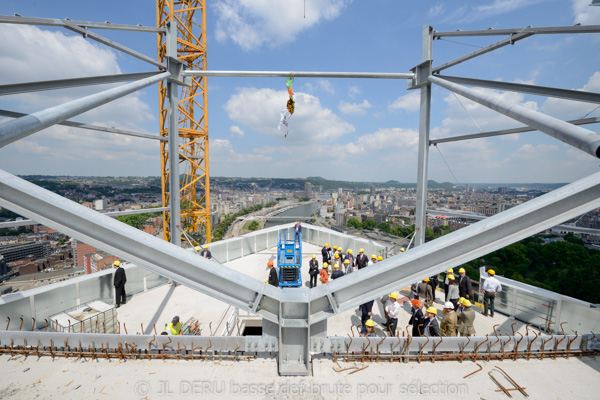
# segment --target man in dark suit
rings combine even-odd
[[[361,269],[367,266],[369,261],[368,257],[364,254],[364,249],[361,248],[359,251],[359,255],[356,258],[356,263],[357,269]]]
[[[114,276],[114,281],[113,283],[115,288],[116,302],[116,308],[120,308],[121,304],[126,304],[126,299],[125,284],[127,280],[126,275],[124,269],[120,265],[120,261],[116,260],[118,261],[114,261],[113,265],[116,270]]]
[[[412,315],[408,323],[410,325],[412,325],[412,336],[417,337],[421,336],[423,332],[423,327],[422,323],[424,318],[423,313],[421,309],[421,305],[420,300],[416,299],[411,300],[412,310],[411,308]]]
[[[325,243],[323,248],[322,249],[322,262],[330,264],[331,262],[331,255],[329,247],[330,246],[326,243]]]
[[[277,271],[274,267],[274,264],[272,260],[269,260],[267,264],[268,268],[270,269],[269,273],[268,284],[273,285],[271,286],[279,287],[279,284]]]
[[[472,288],[471,279],[467,276],[465,271],[464,268],[460,268],[459,271],[460,276],[459,281],[459,296],[471,300],[472,298]]]
[[[294,229],[295,233],[295,238],[296,242],[300,242],[300,237],[302,230],[302,226],[301,228],[300,222],[297,222]]]

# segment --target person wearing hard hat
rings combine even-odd
[[[448,277],[451,275],[454,276],[454,272],[453,269],[449,269],[446,271],[446,275],[444,281],[444,290],[445,296],[444,300],[445,302],[449,301],[448,295],[449,285]]]
[[[334,258],[332,266],[334,265],[338,265],[339,266],[341,261],[340,258],[339,254],[337,253],[335,253],[334,256]]]
[[[316,287],[317,285],[317,277],[319,274],[319,267],[317,259],[316,261],[316,256],[314,253],[309,263],[310,286],[310,288]]]
[[[412,325],[412,337],[422,336],[423,326],[422,324],[424,316],[421,308],[421,304],[418,299],[411,300],[412,310],[412,315],[408,323],[410,325]]]
[[[488,310],[490,311],[490,315],[493,319],[494,315],[494,304],[495,298],[498,292],[502,291],[502,287],[499,281],[495,277],[495,271],[492,269],[488,269],[488,276],[485,280],[482,287],[482,291],[484,295],[484,310],[482,314],[487,317],[488,315]]]
[[[456,312],[454,310],[454,304],[451,302],[445,302],[443,312],[444,316],[440,325],[441,331],[443,336],[448,336],[453,337],[457,336],[457,325],[458,321]]]
[[[172,322],[168,324],[165,328],[167,335],[181,335],[181,325],[180,321],[179,316],[175,316],[172,320]]]
[[[458,323],[458,331],[461,336],[472,336],[476,334],[476,332],[473,324],[475,317],[475,311],[471,310],[472,303],[467,299],[465,299],[462,304],[463,304],[464,310],[457,315]]]
[[[121,264],[119,260],[113,261],[113,266],[115,269],[113,284],[115,288],[116,303],[115,308],[119,308],[122,304],[126,304],[126,298],[125,285],[127,281],[125,271],[120,265]]]
[[[448,290],[447,298],[454,306],[454,310],[456,311],[459,305],[458,301],[460,297],[459,292],[458,282],[457,281],[453,275],[448,274],[446,278],[448,282],[446,286]]]
[[[367,330],[366,326],[366,322],[371,319],[372,313],[372,309],[374,304],[374,300],[372,300],[358,306],[361,313],[361,324],[362,326],[361,331],[361,335],[365,333]]]
[[[460,276],[459,279],[459,293],[460,297],[463,297],[470,300],[472,297],[472,288],[471,279],[467,276],[464,268],[460,268],[459,271]]]
[[[369,265],[369,261],[368,257],[364,254],[364,249],[360,247],[358,256],[356,258],[356,268],[359,270],[368,266]]]
[[[212,259],[212,255],[209,249],[209,245],[204,243],[202,252],[199,254],[203,257],[208,259]]]
[[[401,253],[405,252],[407,250],[403,247],[401,247],[400,250]]]
[[[432,305],[433,301],[433,295],[431,287],[429,284],[430,278],[426,278],[418,284],[417,289],[417,293],[418,297],[422,304],[426,307]]]
[[[383,261],[383,257],[382,256],[378,256],[377,259],[378,262]]]
[[[322,268],[319,275],[320,275],[319,281],[320,280],[322,284],[327,284],[328,282],[329,277],[328,272],[328,263],[323,263]]]
[[[459,297],[458,302],[458,306],[457,304],[458,309],[457,310],[456,309],[457,313],[464,311],[464,301],[467,300],[463,297]]]
[[[438,283],[438,276],[436,275],[432,276],[429,279],[428,285],[431,286],[432,292],[432,302],[429,304],[433,304],[434,301],[435,303],[436,295],[436,290]]]
[[[344,261],[345,271],[344,271],[346,275],[351,273],[354,272],[354,268],[352,263],[349,259],[345,259]]]
[[[361,337],[375,337],[377,336],[375,332],[374,323],[375,322],[371,319],[370,319],[365,322],[365,332],[361,334]]]
[[[389,298],[386,304],[385,310],[387,318],[385,325],[392,336],[396,336],[396,329],[398,322],[398,315],[401,307],[397,300],[399,296],[397,292],[393,292],[389,294]]]
[[[299,243],[301,239],[301,234],[302,228],[300,224],[300,222],[296,222],[296,224],[294,228],[295,235],[295,239],[297,243],[296,246],[297,248],[299,245]]]
[[[274,264],[272,260],[267,261],[267,267],[268,267],[270,271],[269,270],[268,284],[273,285],[271,286],[279,287],[279,284],[277,271],[274,267]]]
[[[342,247],[338,247],[337,251],[338,257],[340,261],[340,263],[343,262],[344,257],[343,252],[343,251]]]
[[[375,264],[377,261],[377,256],[374,254],[372,254],[370,259],[367,265],[368,266]]]
[[[331,261],[331,256],[330,251],[329,244],[325,243],[323,248],[322,249],[322,262],[325,263],[330,263]]]
[[[335,264],[333,267],[334,269],[333,273],[331,275],[331,279],[336,279],[341,277],[344,276],[344,272],[343,272],[338,264]]]
[[[349,250],[348,248],[347,253],[344,257],[344,261],[347,260],[349,260],[351,266],[353,267],[355,263],[355,259],[353,255],[353,252],[350,248]]]
[[[436,318],[437,314],[437,310],[434,306],[429,306],[426,311],[424,323],[424,336],[429,337],[437,336],[441,336],[440,329],[439,325]]]

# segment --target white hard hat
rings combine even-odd
[[[454,309],[454,306],[452,302],[445,302],[444,307],[444,308],[449,309]]]

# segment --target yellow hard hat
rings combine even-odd
[[[198,252],[201,250],[200,246],[197,246],[193,249]]]
[[[450,280],[455,280],[455,279],[454,275],[450,275],[450,274],[446,277]]]
[[[405,248],[401,247],[400,250],[400,252],[404,252],[405,250]]]
[[[336,250],[337,250],[337,246],[333,246],[333,249]]]
[[[113,265],[116,266],[120,266],[120,262],[121,261],[117,260],[113,262]]]
[[[383,259],[382,255],[381,257],[380,255],[377,259],[378,261],[382,261]]]
[[[328,263],[324,262],[322,267],[323,269],[327,269],[328,267]]]
[[[353,252],[350,248],[349,250],[348,248],[347,253],[352,255],[353,253]]]
[[[327,247],[328,249],[329,245],[330,244],[325,243],[324,246],[325,247]]]
[[[208,249],[210,247],[208,246],[210,245],[207,244],[203,245],[204,250],[205,249]]]
[[[459,271],[459,273],[465,273],[465,269],[464,268],[460,268]]]
[[[376,260],[377,256],[374,254],[372,254],[371,256],[372,260],[374,257]]]
[[[397,292],[393,292],[391,293],[390,293],[389,297],[397,300],[398,298],[398,294]]]
[[[350,260],[349,259],[345,259],[344,262],[344,264],[349,264],[350,262]]]
[[[339,255],[337,252],[335,255],[334,253],[334,258],[339,259]]]
[[[312,259],[315,259],[316,257],[316,256],[314,253],[312,256]]]
[[[367,322],[366,320],[365,325],[370,327],[374,327],[374,321],[371,319],[367,320]]]
[[[445,272],[448,273],[452,274],[454,272],[453,269],[449,269]]]
[[[437,315],[437,309],[435,307],[431,306],[426,309],[426,312],[431,313],[435,315]]]
[[[463,304],[464,306],[464,301],[467,300],[463,297],[460,297],[458,301],[459,304]]]
[[[425,282],[429,282],[430,280],[430,278],[426,278],[422,281]]]
[[[344,250],[340,247],[338,247],[338,251],[342,252]]]
[[[469,300],[465,299],[463,302],[463,305],[466,307],[471,307],[472,305],[472,304]]]
[[[361,252],[364,252],[364,250],[365,249],[361,248],[360,247],[359,252],[363,253]]]
[[[491,269],[490,269],[487,271],[489,275],[495,275],[495,271]]]

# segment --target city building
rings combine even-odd
[[[21,260],[30,257],[37,259],[45,258],[50,255],[51,251],[50,243],[46,241],[42,241],[40,242],[28,242],[24,243],[0,246],[0,255],[4,256],[5,262],[9,263],[15,261]]]

